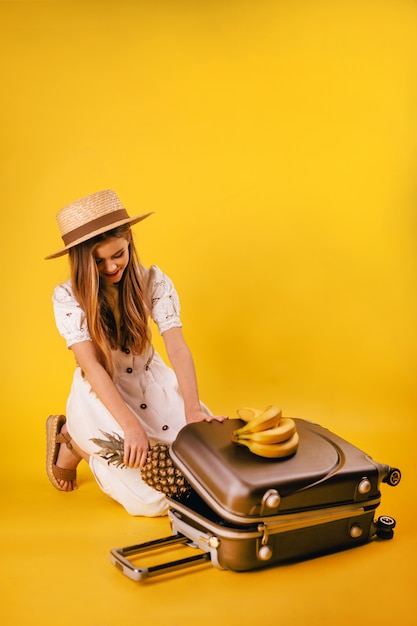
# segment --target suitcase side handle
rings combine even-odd
[[[130,556],[157,551],[160,548],[181,544],[190,544],[190,539],[179,533],[151,541],[120,548],[112,549],[110,553],[110,561],[125,575],[135,581],[143,581],[150,577],[169,572],[178,570],[197,565],[210,560],[210,553],[204,553],[181,559],[166,562],[150,567],[140,567],[133,564],[128,557]]]

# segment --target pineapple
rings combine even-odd
[[[143,481],[151,487],[159,491],[172,498],[188,497],[191,492],[191,488],[184,476],[174,464],[169,453],[169,445],[159,443],[150,447],[147,459],[145,466],[141,469],[141,474]],[[102,431],[106,439],[92,438],[93,443],[101,448],[97,454],[106,460],[108,464],[113,464],[117,467],[125,467],[123,462],[124,446],[124,441],[122,437],[116,433],[110,434]]]

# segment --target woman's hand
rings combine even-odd
[[[191,413],[187,413],[186,417],[186,421],[188,424],[198,422],[205,421],[209,422],[213,421],[217,421],[222,422],[228,419],[228,417],[224,416],[208,415],[200,409]]]
[[[141,468],[145,465],[149,448],[149,441],[145,431],[139,423],[139,422],[129,427],[124,430],[124,463],[127,467],[134,468]]]

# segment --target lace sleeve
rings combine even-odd
[[[178,295],[172,281],[157,266],[153,265],[149,271],[149,287],[151,298],[151,317],[157,325],[160,333],[161,334],[173,327],[181,327],[182,325],[180,318],[180,304]]]

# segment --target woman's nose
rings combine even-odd
[[[117,268],[117,266],[114,260],[110,260],[106,262],[105,270],[106,268],[106,273],[110,273],[114,272]]]

